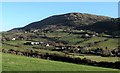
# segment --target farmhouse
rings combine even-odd
[[[31,42],[31,45],[39,45],[41,43],[37,42]]]
[[[88,34],[84,34],[83,33],[82,38],[89,38],[92,37]]]
[[[33,42],[27,42],[23,44],[26,45],[39,45],[49,47],[50,45],[50,44],[43,42],[37,42],[31,41]]]
[[[66,50],[66,51],[71,49],[73,46],[54,46],[56,47],[52,50],[60,51],[62,51]]]
[[[93,34],[92,37],[93,37],[97,36]]]
[[[47,44],[46,44],[47,47],[51,45]]]
[[[28,42],[24,43],[24,45],[39,45],[41,43],[37,42]]]
[[[79,30],[82,32],[84,32],[84,30]]]
[[[16,38],[12,38],[11,40],[16,40]]]

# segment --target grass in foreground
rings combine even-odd
[[[3,57],[2,62],[3,63],[2,66],[3,71],[118,71],[115,69],[106,68],[98,67],[84,65],[80,65],[69,63],[61,62],[46,60],[34,58],[27,57],[23,56],[19,56],[10,54],[2,54]]]

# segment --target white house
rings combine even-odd
[[[83,30],[79,30],[82,32],[83,32]]]
[[[47,47],[51,45],[47,44],[46,44]]]
[[[94,37],[97,36],[93,34],[92,36]]]
[[[84,35],[87,37],[89,37],[89,35],[87,34]]]
[[[16,38],[12,38],[12,40],[16,40]]]
[[[39,45],[39,42],[31,42],[32,45]]]
[[[94,35],[98,36],[100,34],[97,33]]]

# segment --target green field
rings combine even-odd
[[[109,49],[111,49],[115,48],[119,46],[118,43],[118,39],[114,39],[112,38],[108,40],[109,41],[103,42],[98,44],[97,47],[99,46],[100,47],[104,47],[108,46]]]
[[[68,63],[62,62],[53,61],[40,59],[27,57],[23,56],[19,56],[8,54],[2,54],[3,57],[2,62],[2,70],[5,71],[118,71],[115,69],[106,68],[98,67],[84,65],[80,65]]]
[[[106,46],[110,49],[112,50],[113,49],[118,47],[118,39],[120,38],[111,38],[103,37],[95,36],[87,40],[84,40],[87,38],[83,38],[79,37],[82,35],[80,34],[69,34],[68,32],[58,31],[53,31],[55,32],[51,32],[43,33],[48,37],[50,37],[54,39],[55,36],[58,42],[59,41],[64,41],[68,43],[68,45],[73,45],[84,46],[89,43],[91,43],[97,41],[102,41],[106,39],[110,39],[107,41],[101,42],[93,46],[87,48],[92,48],[96,49],[98,47],[105,48]],[[12,36],[17,35],[17,36],[21,34],[24,35],[29,36],[27,35],[32,36],[39,36],[37,34],[41,35],[41,33],[30,33],[30,32],[26,34],[21,32],[22,33],[13,33],[15,34],[11,33],[4,33],[4,36],[8,37]],[[14,41],[6,41],[5,43],[13,44],[17,45],[21,45],[24,46],[22,44],[27,41],[23,40],[16,40]],[[32,40],[37,41],[51,41],[51,40],[50,40],[46,38],[32,38]],[[53,41],[51,42],[56,42],[54,41],[52,40]],[[77,32],[79,31],[74,31]],[[29,48],[28,45],[27,47]],[[4,45],[3,46],[4,48]]]
[[[118,57],[104,57],[93,55],[87,55],[83,56],[75,56],[81,58],[85,58],[89,59],[93,61],[102,62],[100,61],[109,62],[114,62],[119,61],[120,58]]]
[[[18,43],[20,47],[17,47],[4,44],[2,46],[3,49],[8,49],[6,50],[11,49],[20,50],[33,49],[37,51],[39,51],[43,53],[53,53],[62,54],[60,55],[64,54],[64,53],[56,51],[52,51],[43,49],[37,49],[31,48],[34,46],[31,46],[23,45],[24,41],[25,42],[27,41],[20,40],[17,40],[13,41],[6,41],[5,43],[14,45],[18,45]],[[91,59],[91,60],[99,62],[102,61],[112,62],[119,61],[118,58],[119,57],[103,57],[94,55],[92,56],[85,55],[83,56],[75,56],[77,57]],[[108,41],[101,43],[100,43],[97,45],[89,48],[94,48],[100,46],[101,45],[102,46],[103,44],[104,48],[106,44],[107,46],[110,42],[111,45],[108,45],[112,47],[116,45],[117,47],[117,39],[109,39]],[[105,39],[103,38],[100,39],[100,37],[94,37],[89,40],[82,43],[84,44],[90,42],[94,40],[96,41]],[[82,54],[77,54],[80,55]],[[110,47],[109,49],[111,49]]]

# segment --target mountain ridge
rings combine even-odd
[[[93,29],[91,30],[101,32],[107,31],[105,30],[106,28],[108,32],[112,32],[109,30],[117,31],[117,27],[119,23],[120,22],[116,22],[120,19],[118,18],[113,18],[105,16],[96,15],[85,13],[72,12],[72,13],[61,14],[59,15],[54,15],[46,18],[40,21],[33,22],[25,26],[26,27],[16,28],[9,31],[24,30],[24,31],[28,30],[26,31],[30,30],[29,31],[33,29],[39,29],[48,28],[52,29],[52,27],[56,27],[65,26],[69,28],[69,27],[82,29],[84,28],[86,30],[85,28],[87,28],[87,30]],[[118,24],[117,25],[113,27],[114,24]],[[96,30],[96,29],[97,26],[97,29],[100,29],[98,30]],[[114,23],[115,22],[117,23]],[[113,29],[114,28],[116,29]]]
[[[73,13],[66,13],[66,14],[61,14],[61,15],[54,15],[47,18],[46,18],[40,21],[33,22],[25,26],[25,27],[20,27],[24,29],[25,28],[26,29],[26,28],[29,28],[31,24],[31,25],[34,24],[34,27],[31,28],[36,28],[35,26],[38,26],[38,25],[44,25],[45,24],[45,22],[48,22],[49,24],[46,25],[49,25],[50,23],[49,22],[53,22],[55,24],[55,23],[60,24],[61,21],[63,22],[63,21],[66,21],[67,22],[67,21],[69,22],[70,20],[71,22],[74,21],[75,22],[76,21],[76,22],[81,22],[82,20],[86,19],[85,21],[83,22],[83,25],[85,21],[87,21],[87,18],[89,17],[89,19],[92,19],[92,18],[95,19],[95,18],[99,18],[99,20],[103,20],[103,19],[106,19],[111,17],[105,17],[105,16],[98,16],[99,15],[87,14],[87,13],[78,13],[78,12],[73,12]],[[57,20],[57,21],[54,21],[54,20]],[[92,22],[89,22],[89,23],[92,23]],[[99,17],[101,17],[100,19]],[[37,23],[38,25],[36,25]],[[63,23],[64,24],[65,22]],[[55,22],[55,23],[54,22]],[[75,23],[76,24],[76,23]],[[88,23],[87,23],[88,24]]]

